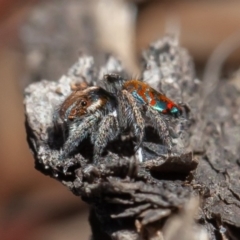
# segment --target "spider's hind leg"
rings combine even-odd
[[[153,125],[153,126],[157,131],[160,138],[163,139],[164,143],[167,145],[168,149],[168,151],[171,151],[172,147],[172,139],[170,135],[169,128],[166,121],[168,120],[164,120],[160,113],[153,109],[151,106],[147,105],[145,106],[144,106],[146,110],[146,115],[150,120]]]

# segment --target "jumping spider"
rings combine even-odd
[[[98,87],[90,87],[83,90],[79,89],[73,92],[63,103],[55,116],[55,119],[61,119],[64,124],[64,128],[68,130],[68,136],[63,146],[60,156],[61,161],[69,156],[87,136],[90,136],[91,141],[94,146],[94,163],[97,163],[99,158],[103,152],[109,141],[116,139],[118,135],[129,129],[137,140],[137,142],[134,150],[137,151],[140,147],[144,137],[145,124],[145,120],[149,119],[151,124],[157,131],[159,136],[163,139],[169,150],[171,151],[172,143],[166,116],[172,117],[176,117],[180,116],[182,112],[182,108],[169,99],[164,95],[158,92],[145,83],[138,80],[126,80],[116,74],[109,74],[104,76],[104,81],[105,89]]]

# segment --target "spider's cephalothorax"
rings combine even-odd
[[[118,116],[120,127],[123,128],[132,127],[134,136],[138,139],[138,144],[137,142],[136,149],[137,149],[143,141],[145,124],[145,117],[149,118],[154,128],[158,131],[158,134],[164,141],[170,150],[172,146],[172,143],[167,122],[167,116],[177,117],[182,114],[182,108],[164,95],[158,92],[147,84],[141,81],[137,80],[125,80],[120,76],[116,74],[108,74],[104,76],[105,88],[110,92],[116,94],[118,99],[119,104],[118,109]]]
[[[109,141],[113,140],[118,135],[119,131],[118,122],[116,116],[116,100],[114,96],[110,93],[99,87],[90,87],[83,90],[77,90],[72,92],[64,101],[55,115],[58,115],[54,119],[63,121],[63,125],[68,131],[68,136],[65,140],[62,150],[62,152],[59,158],[62,159],[69,157],[70,153],[75,150],[82,141],[89,135],[94,146],[94,161],[96,162],[99,157],[103,151]]]

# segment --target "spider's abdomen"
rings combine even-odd
[[[182,111],[181,107],[176,104],[171,100],[161,93],[158,92],[147,84],[143,82],[136,80],[129,80],[124,83],[123,88],[124,89],[131,93],[136,100],[141,104],[148,104],[154,109],[164,114],[168,114],[177,117],[181,115]]]

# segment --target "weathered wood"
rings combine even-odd
[[[92,206],[90,221],[94,239],[124,239],[177,239],[207,239],[206,232],[211,240],[226,237],[230,239],[238,239],[240,223],[240,189],[238,185],[239,178],[240,128],[239,124],[240,112],[237,106],[240,100],[239,91],[227,82],[221,83],[218,87],[205,102],[204,108],[200,111],[203,96],[199,96],[202,83],[195,77],[193,63],[186,50],[180,47],[176,39],[168,36],[152,44],[142,55],[142,78],[155,88],[165,92],[168,96],[176,101],[184,101],[189,105],[191,112],[176,122],[170,121],[175,132],[180,136],[174,139],[175,145],[172,155],[168,156],[166,149],[150,127],[146,129],[146,137],[142,147],[143,155],[143,162],[139,163],[137,155],[133,154],[133,143],[131,139],[124,141],[119,139],[109,144],[104,155],[98,165],[92,165],[92,146],[87,140],[80,144],[78,151],[72,158],[61,161],[57,160],[63,142],[61,136],[54,128],[52,118],[54,111],[71,91],[70,86],[83,81],[95,85],[101,85],[102,73],[116,72],[124,75],[125,73],[119,61],[112,57],[107,58],[105,65],[99,68],[95,67],[93,57],[82,55],[66,76],[56,82],[42,81],[30,85],[25,91],[26,128],[29,145],[34,155],[36,168],[43,173],[52,177],[61,182],[75,194]],[[192,200],[195,195],[200,197],[200,209]],[[202,226],[196,224],[193,220],[194,216]]]

